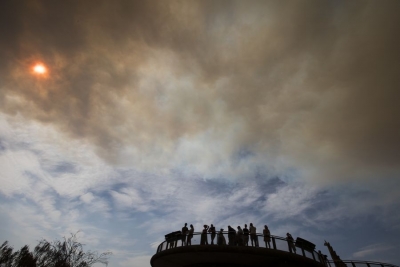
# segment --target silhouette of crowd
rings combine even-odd
[[[251,222],[248,227],[246,223],[243,228],[241,226],[237,226],[237,231],[229,225],[227,228],[227,234],[228,240],[226,240],[224,230],[222,227],[217,233],[216,228],[212,223],[210,226],[204,225],[200,235],[200,245],[218,245],[241,246],[248,246],[259,247],[259,239],[260,235],[257,235],[256,228]],[[192,240],[194,233],[194,228],[191,223],[188,229],[186,222],[181,230],[166,235],[167,247],[172,248],[178,245],[177,242],[181,240],[181,246],[188,246],[192,245]],[[271,234],[267,225],[265,225],[262,234],[263,239],[266,248],[271,248]],[[287,232],[287,241],[291,252],[296,252],[295,243],[292,236]],[[210,235],[210,244],[209,241],[208,235]]]
[[[195,245],[200,245],[205,246],[209,245],[228,246],[245,246],[260,247],[259,239],[263,239],[265,246],[260,246],[268,249],[288,251],[289,252],[306,257],[305,252],[306,251],[316,260],[324,263],[327,262],[327,256],[321,253],[321,251],[315,252],[315,245],[308,241],[297,236],[296,241],[289,232],[286,234],[286,238],[276,236],[272,236],[270,231],[267,225],[264,225],[264,228],[262,232],[257,234],[256,227],[250,222],[249,227],[245,223],[243,229],[240,225],[235,229],[228,224],[226,232],[222,227],[218,232],[213,224],[203,226],[202,232],[195,232],[194,226],[191,223],[188,229],[186,222],[181,230],[165,235],[166,242],[159,246],[158,251],[169,249],[179,246],[191,246],[193,236],[195,235],[200,238],[200,240],[196,239]],[[282,242],[286,243],[286,250],[285,247]]]

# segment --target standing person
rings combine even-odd
[[[233,246],[235,245],[236,231],[230,226],[228,226],[228,239],[229,245]]]
[[[214,240],[216,235],[215,226],[214,228],[213,224],[211,224],[209,229],[208,232],[211,233],[211,245],[214,245]]]
[[[257,247],[259,246],[258,243],[258,238],[256,234],[256,226],[255,228],[251,222],[250,224],[250,237],[252,245],[253,246]],[[254,241],[254,245],[253,243]]]
[[[186,245],[191,245],[191,239],[193,238],[194,228],[192,224],[190,224],[190,230],[188,232],[187,241]]]
[[[295,253],[296,253],[296,250],[293,237],[292,236],[290,233],[287,233],[287,240],[290,252]]]
[[[220,245],[226,245],[226,240],[224,236],[223,231],[225,229],[220,229],[219,234],[218,232],[218,237],[217,244]]]
[[[270,243],[271,238],[270,237],[270,230],[269,230],[267,225],[265,225],[264,228],[263,232],[264,240],[266,247],[267,248],[271,248]]]
[[[239,225],[237,228],[237,229],[236,242],[238,246],[243,246],[243,231]]]
[[[204,229],[202,230],[201,239],[200,245],[208,245],[207,235],[207,231],[209,227],[208,225],[204,225]]]
[[[244,236],[243,237],[244,241],[244,245],[247,246],[248,246],[249,236],[249,229],[247,228],[247,224],[245,224],[243,231]]]
[[[326,266],[328,266],[327,262],[325,261],[325,257],[324,256],[320,250],[318,250],[318,255],[320,262],[324,264]]]
[[[183,226],[181,232],[182,234],[182,247],[186,242],[187,235],[188,231],[187,224],[187,223],[184,224],[184,228]]]

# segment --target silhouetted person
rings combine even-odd
[[[176,231],[176,232],[171,233],[166,236],[167,240],[167,247],[172,248],[176,247],[177,245],[178,239],[181,239],[181,233],[180,231]]]
[[[185,242],[186,240],[188,231],[187,224],[186,222],[183,228],[182,226],[182,232],[181,230],[182,234],[182,246],[187,242]]]
[[[243,246],[243,231],[239,225],[237,228],[238,229],[237,231],[236,238],[236,242],[238,246]]]
[[[209,228],[208,232],[211,233],[211,245],[215,244],[214,243],[214,241],[216,234],[215,228],[212,223]]]
[[[328,262],[327,254],[326,256],[325,254],[323,255],[325,264]]]
[[[175,241],[172,237],[169,241],[168,239],[168,243],[167,247],[172,248],[174,248],[174,245]]]
[[[256,232],[256,226],[255,228],[251,222],[250,225],[250,237],[252,246],[258,247],[259,246],[258,242],[258,238]],[[254,241],[254,245],[253,243]]]
[[[247,227],[247,224],[245,224],[243,231],[243,235],[244,245],[247,246],[248,246],[249,236],[249,231]]]
[[[186,245],[191,245],[191,239],[193,238],[194,228],[192,224],[190,226],[189,232],[188,230],[187,243]]]
[[[223,231],[225,229],[220,229],[219,234],[218,232],[217,243],[219,245],[226,245],[226,240],[224,236]]]
[[[271,239],[270,234],[270,230],[269,230],[267,225],[265,225],[264,228],[263,232],[264,240],[266,247],[271,248],[270,243]]]
[[[295,253],[296,253],[296,250],[293,237],[292,236],[290,233],[285,234],[287,235],[287,240],[290,252]]]
[[[327,263],[325,261],[325,256],[324,258],[325,254],[324,256],[320,250],[318,250],[318,256],[320,260],[320,262],[324,264],[326,267],[327,265]]]
[[[207,231],[209,227],[208,225],[204,225],[204,230],[203,228],[201,236],[201,240],[200,244],[203,245],[208,245],[207,235]]]
[[[236,235],[236,231],[230,226],[228,226],[228,235],[229,245],[234,246],[235,244]]]

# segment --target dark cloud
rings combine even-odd
[[[269,162],[272,166],[284,159],[284,168],[294,167],[304,170],[303,175],[316,179],[393,177],[399,174],[400,151],[399,93],[400,75],[399,1],[373,1],[331,2],[313,1],[279,2],[203,1],[199,2],[73,1],[59,3],[49,1],[21,2],[9,1],[0,9],[1,55],[4,59],[1,63],[0,103],[2,112],[20,115],[52,124],[71,136],[88,139],[98,147],[98,153],[114,163],[131,156],[136,165],[158,166],[172,160],[186,164],[212,166],[209,162],[227,163],[224,168],[229,169],[241,151],[248,151],[251,156],[241,159],[258,158],[257,165]],[[185,139],[211,150],[221,148],[206,159],[184,157],[176,151]],[[37,79],[28,72],[34,61],[43,61],[50,67],[48,79]]]

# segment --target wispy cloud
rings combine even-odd
[[[121,266],[127,266],[125,267],[134,266],[149,266],[150,258],[151,260],[151,255],[141,255],[143,256],[130,257],[125,260],[121,263]]]
[[[368,227],[361,218],[372,216],[377,224],[391,231],[382,233],[378,244],[360,249],[354,256],[367,256],[379,250],[379,244],[399,232],[400,153],[399,96],[400,21],[398,1],[328,2],[317,1],[275,2],[214,1],[186,2],[167,1],[141,2],[120,0],[111,2],[99,1],[94,8],[90,1],[62,2],[2,2],[0,10],[0,31],[3,37],[0,46],[0,175],[1,223],[6,226],[0,233],[8,238],[36,240],[42,237],[50,238],[81,230],[81,237],[95,249],[114,249],[123,265],[148,265],[148,258],[164,234],[181,227],[184,222],[193,223],[197,231],[205,223],[223,227],[253,222],[259,229],[266,223],[274,233],[313,234],[316,239],[326,231],[333,236],[349,221],[361,229]],[[49,75],[43,79],[30,75],[30,65],[41,60],[48,66]]]
[[[360,248],[358,251],[353,253],[353,257],[357,259],[364,259],[368,256],[375,255],[384,251],[391,250],[395,248],[395,246],[386,244],[384,243],[378,243],[376,244],[368,245],[368,246]]]

